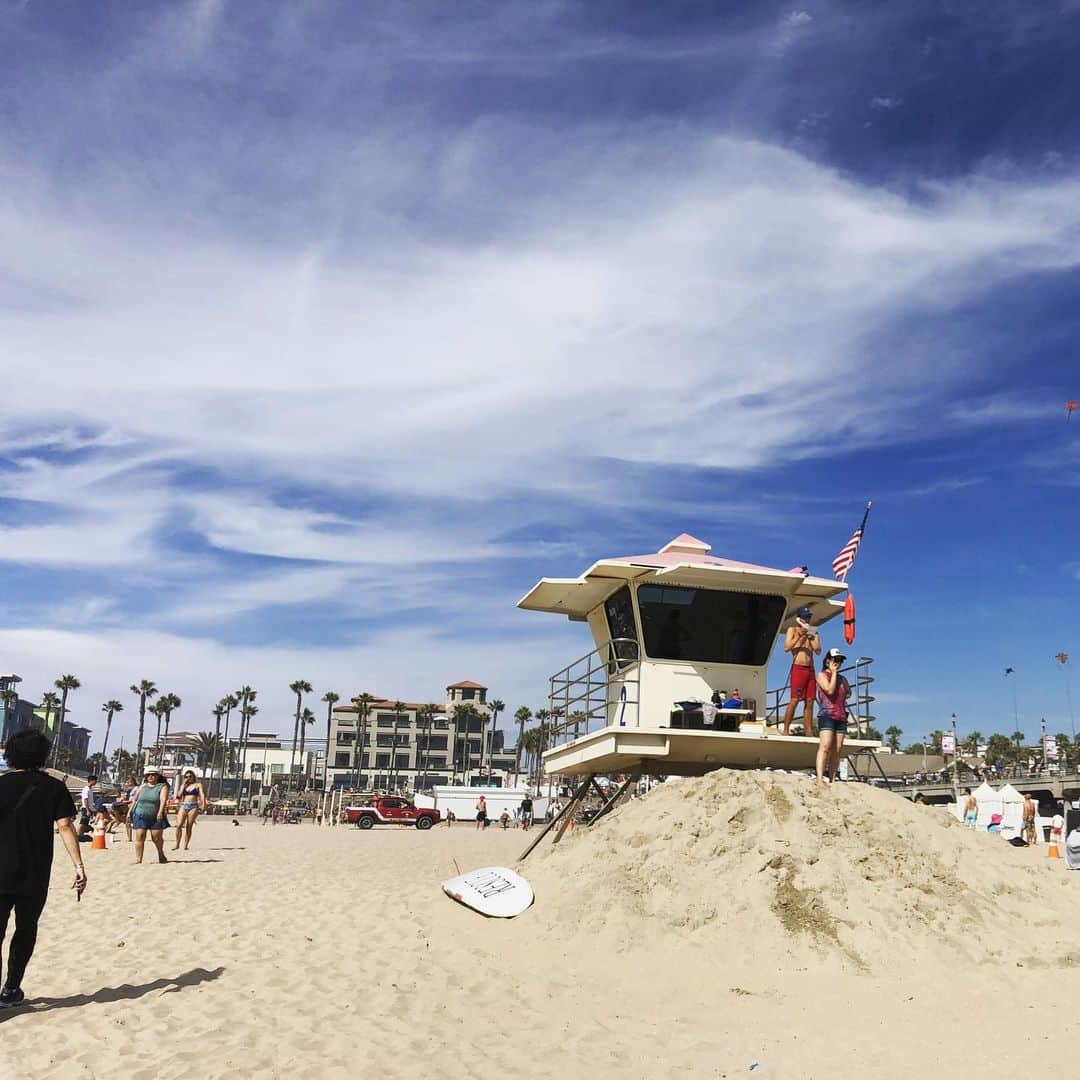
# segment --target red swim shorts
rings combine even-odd
[[[815,683],[815,675],[813,666],[793,665],[790,674],[790,697],[792,701],[804,701],[813,696],[813,687]]]

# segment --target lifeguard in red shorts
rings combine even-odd
[[[784,650],[792,654],[792,665],[789,679],[790,693],[784,720],[783,734],[788,736],[798,701],[804,702],[803,717],[804,734],[808,736],[813,736],[813,705],[816,693],[816,685],[813,655],[821,653],[820,635],[807,623],[812,614],[806,606],[798,609],[796,625],[789,627],[785,634]]]

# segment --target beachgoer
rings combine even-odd
[[[485,796],[481,794],[476,804],[476,829],[479,830],[486,828],[488,821],[487,806]]]
[[[193,770],[189,769],[184,772],[179,789],[178,800],[178,814],[176,828],[174,851],[180,848],[182,838],[184,851],[188,849],[194,825],[199,815],[206,807],[206,797],[204,789]]]
[[[1037,808],[1035,803],[1032,799],[1030,793],[1024,793],[1023,814],[1023,838],[1028,844],[1033,845],[1036,843],[1036,812]]]
[[[1062,835],[1065,823],[1060,808],[1062,804],[1060,800],[1051,821],[1049,836],[1051,845],[1056,845],[1061,843]]]
[[[965,800],[963,808],[963,817],[964,823],[968,828],[975,829],[978,811],[978,806],[977,801],[973,795],[970,787],[965,788]]]
[[[91,823],[96,816],[99,809],[99,803],[95,787],[97,779],[96,775],[92,774],[87,777],[87,783],[83,788],[80,796],[79,827],[78,835],[80,840],[89,832]]]
[[[788,735],[798,702],[803,702],[803,726],[805,736],[813,736],[814,672],[814,655],[821,652],[820,636],[808,623],[811,614],[809,608],[803,607],[798,610],[798,620],[796,625],[788,628],[785,634],[784,651],[792,654],[792,665],[789,677],[790,694],[784,720],[784,735]]]
[[[736,688],[722,701],[721,709],[743,709],[743,701],[739,690]]]
[[[125,799],[125,818],[124,822],[126,831],[127,840],[132,842],[132,829],[129,812],[139,786],[137,778],[133,775],[127,778],[125,785],[126,792]]]
[[[73,886],[80,898],[87,884],[75,825],[76,807],[65,785],[41,771],[50,753],[51,743],[41,732],[25,728],[9,737],[4,750],[9,771],[0,777],[0,946],[5,938],[10,916],[14,912],[15,926],[8,955],[8,964],[0,995],[0,1007],[16,1006],[23,1002],[22,980],[36,943],[38,922],[47,899],[53,858],[54,824],[75,869]]]
[[[501,813],[499,819],[502,829],[508,830],[511,818],[508,810],[504,808]]]
[[[913,801],[915,805],[926,805],[926,800],[921,792],[916,794]],[[819,715],[819,724],[820,722],[820,713]]]
[[[520,812],[523,831],[528,831],[531,827],[533,823],[533,801],[531,795],[526,794],[522,800],[520,807]]]
[[[1080,820],[1078,820],[1066,838],[1064,856],[1066,867],[1071,870],[1080,869]]]
[[[147,831],[157,852],[159,864],[168,862],[163,849],[163,830],[169,826],[166,813],[169,791],[169,786],[159,769],[149,765],[144,772],[144,781],[137,789],[128,813],[134,832],[135,858],[137,864],[142,862]]]
[[[816,758],[816,787],[825,788],[825,775],[835,782],[840,753],[847,731],[847,712],[846,703],[850,693],[850,685],[845,677],[840,674],[840,669],[846,658],[839,649],[831,648],[824,658],[823,672],[817,676],[818,695],[819,745]]]
[[[446,821],[447,827],[451,827],[456,820],[456,816],[452,810],[448,810],[446,816]]]

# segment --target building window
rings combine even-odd
[[[377,753],[375,757],[375,768],[389,768],[390,764],[390,753]]]
[[[399,769],[409,769],[409,754],[396,754],[396,768]]]
[[[446,730],[448,727],[448,720],[444,717],[438,717],[434,719],[432,727],[436,730]]]
[[[338,732],[336,740],[338,746],[353,744],[356,740],[356,735],[352,732]]]
[[[337,752],[335,756],[335,768],[348,768],[350,765],[350,753],[346,751],[344,752]]]
[[[442,736],[431,736],[427,738],[418,739],[417,743],[418,747],[425,749],[446,751],[448,743],[448,736]]]
[[[391,734],[386,734],[378,733],[376,737],[376,745],[379,747],[392,747],[394,744],[394,736]]]
[[[447,764],[446,756],[441,756],[439,757],[432,757],[429,761],[425,761],[421,767],[431,769],[441,769],[446,768]]]
[[[464,688],[460,690],[461,696],[461,700],[466,701],[470,701],[475,699],[475,691],[471,688]]]

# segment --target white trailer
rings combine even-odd
[[[421,808],[432,808],[440,810],[445,818],[448,812],[452,812],[458,821],[476,821],[476,805],[480,796],[485,796],[489,821],[496,823],[504,809],[515,819],[522,800],[528,795],[532,796],[534,820],[544,821],[550,800],[545,796],[536,796],[531,788],[523,786],[505,788],[489,787],[435,786],[430,793],[417,793],[413,804]]]

